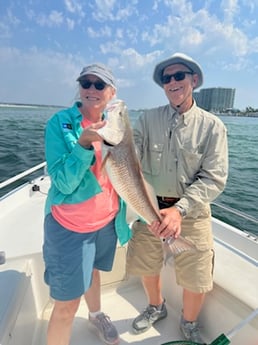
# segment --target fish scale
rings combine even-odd
[[[133,136],[133,132],[130,123],[127,108],[124,102],[120,100],[118,100],[108,105],[106,110],[107,116],[107,120],[106,125],[97,131],[99,135],[103,138],[104,165],[107,173],[112,184],[117,193],[136,214],[149,225],[154,221],[161,221],[161,216],[159,212],[157,200],[152,188],[145,179],[141,171],[139,160],[136,153]],[[171,237],[162,242],[165,255],[165,264],[169,257],[177,255],[186,250],[193,250],[193,244],[180,236],[179,238],[175,239]]]

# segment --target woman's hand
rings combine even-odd
[[[97,132],[98,129],[103,127],[106,123],[105,119],[104,121],[100,121],[92,124],[84,129],[79,139],[78,138],[78,142],[82,147],[87,148],[88,148],[91,146],[92,142],[98,141],[102,141],[103,140],[99,135]]]

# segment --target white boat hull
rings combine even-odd
[[[42,256],[44,203],[49,184],[48,176],[46,176],[20,188],[0,201],[0,249],[6,253],[6,263],[0,266],[0,345],[41,345],[46,344],[46,333],[48,321],[51,313],[52,304],[48,289],[43,280],[44,266]],[[200,317],[204,337],[208,344],[222,333],[226,333],[255,310],[258,306],[258,243],[256,238],[248,235],[220,221],[213,219],[213,229],[215,240],[216,259],[214,277],[214,290],[208,294],[206,302]],[[131,323],[134,318],[146,305],[146,299],[139,279],[125,276],[125,267],[126,247],[118,247],[114,267],[112,273],[102,273],[102,309],[109,314],[117,327],[121,338],[120,344],[137,344],[156,345],[182,338],[178,326],[181,310],[181,288],[176,285],[172,260],[164,267],[162,272],[163,292],[168,308],[168,318],[157,324],[144,334],[138,335],[132,334]],[[102,344],[87,322],[87,308],[83,300],[82,301],[74,323],[71,345]],[[236,345],[258,345],[258,318],[256,317],[245,326],[237,331],[230,343]],[[35,192],[31,190],[34,185],[38,185],[40,190]]]

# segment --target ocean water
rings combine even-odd
[[[253,222],[239,216],[238,213],[245,213],[256,221],[258,218],[258,199],[257,195],[258,189],[258,118],[246,117],[233,117],[221,116],[222,121],[224,122],[228,130],[229,148],[229,176],[227,185],[224,191],[216,200],[216,204],[222,205],[224,208],[213,205],[212,210],[214,216],[242,229],[252,233],[258,235],[258,222]],[[44,130],[47,119],[60,109],[56,107],[12,106],[0,106],[0,182],[1,182],[38,164],[45,160],[44,153]],[[130,115],[132,123],[138,117],[139,112],[131,110]],[[228,211],[228,208],[232,208],[234,213]],[[4,188],[4,193],[8,190]]]

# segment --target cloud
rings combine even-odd
[[[82,4],[78,1],[74,0],[64,0],[65,6],[67,10],[67,11],[71,13],[79,16],[80,17],[84,17],[85,15]]]
[[[75,21],[69,18],[66,18],[66,19],[68,30],[72,31],[74,29],[75,25]]]
[[[128,18],[135,14],[137,14],[137,8],[136,6],[138,2],[137,0],[132,0],[128,3],[127,3],[123,6],[122,6],[115,0],[95,0],[93,5],[91,5],[93,18],[98,21],[105,21],[109,20],[114,21],[124,21]]]
[[[226,0],[222,1],[221,6],[225,18],[219,18],[213,14],[208,12],[208,8],[203,8],[193,11],[192,5],[189,1],[174,0],[170,1],[165,1],[168,10],[166,19],[161,23],[155,24],[152,30],[142,32],[142,40],[150,44],[151,47],[162,47],[164,55],[170,55],[170,52],[181,50],[189,53],[200,54],[211,57],[215,54],[224,60],[224,56],[231,60],[235,60],[237,66],[242,59],[241,58],[248,55],[251,51],[256,51],[256,46],[255,42],[251,47],[249,43],[250,39],[242,29],[234,24],[234,18],[238,15],[239,9],[237,0]]]
[[[132,96],[135,103],[158,103],[162,92],[152,81],[152,72],[156,64],[176,51],[185,52],[200,62],[205,72],[205,87],[221,84],[231,84],[234,88],[246,76],[251,77],[257,68],[258,41],[256,12],[258,4],[258,0],[221,0],[217,2],[210,0],[200,1],[190,0],[157,0],[149,1],[132,0],[127,2],[116,0],[57,0],[53,2],[48,0],[44,3],[37,1],[29,1],[24,3],[19,0],[12,0],[4,7],[0,14],[1,79],[5,87],[1,91],[1,95],[15,98],[30,97],[47,102],[47,96],[52,103],[70,99],[76,87],[75,80],[80,68],[88,62],[97,61],[108,64],[117,76],[119,91],[129,100]],[[17,74],[26,83],[25,87],[18,86],[9,78],[15,78]]]
[[[7,39],[11,37],[11,34],[10,29],[8,25],[2,22],[0,22],[0,39]]]
[[[112,35],[112,31],[110,27],[106,25],[96,30],[92,27],[88,27],[87,30],[87,32],[90,38],[97,38],[102,37],[100,38],[107,37],[111,37]]]
[[[42,104],[55,104],[62,105],[71,104],[76,92],[77,86],[76,79],[80,72],[79,66],[83,66],[82,57],[69,54],[63,54],[50,51],[42,51],[36,48],[33,48],[26,52],[24,52],[16,48],[6,47],[0,47],[0,72],[3,80],[8,80],[8,83],[1,83],[0,88],[1,98],[7,101],[24,102]]]
[[[224,18],[225,22],[231,22],[235,19],[234,18],[239,12],[238,0],[223,0],[221,3],[221,7],[224,13]]]
[[[36,20],[39,25],[44,27],[45,26],[50,27],[59,26],[64,22],[64,18],[62,13],[55,10],[53,10],[47,15],[42,13],[37,16]]]

